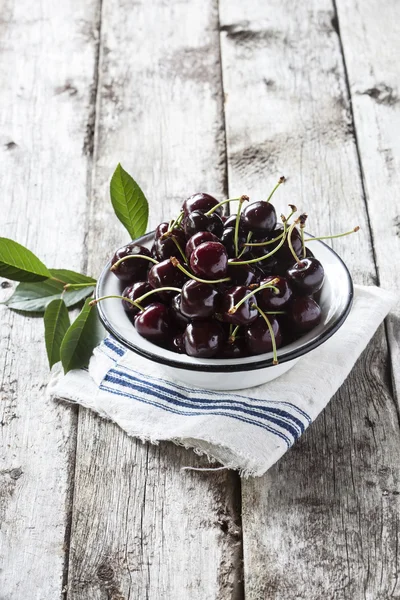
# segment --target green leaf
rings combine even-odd
[[[104,332],[97,315],[97,310],[89,305],[90,300],[87,299],[82,310],[76,319],[68,329],[62,342],[60,352],[61,360],[65,373],[73,369],[81,368],[87,366],[93,350],[96,345],[104,338]]]
[[[53,300],[61,298],[63,291],[63,284],[54,280],[48,279],[42,282],[32,283],[20,283],[16,288],[13,295],[4,303],[11,309],[29,312],[44,312],[46,308]],[[74,306],[93,293],[94,286],[92,285],[87,287],[76,290],[66,291],[63,296],[63,300],[68,308]]]
[[[45,342],[50,369],[56,363],[60,361],[60,348],[65,335],[70,326],[69,314],[66,305],[62,299],[55,299],[47,307],[44,315],[45,337]]]
[[[28,249],[16,242],[10,239],[0,237],[0,276],[10,279],[23,282],[28,282],[41,281],[52,276],[46,266]]]
[[[49,269],[52,276],[60,280],[66,284],[68,283],[75,284],[87,283],[89,285],[96,284],[96,279],[70,270],[64,269]]]
[[[149,209],[147,200],[139,186],[127,172],[126,172],[119,163],[111,179],[110,188],[111,201],[117,217],[125,227],[133,240],[146,233]]]

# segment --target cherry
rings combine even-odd
[[[185,200],[182,206],[182,209],[186,217],[190,213],[196,211],[206,212],[211,209],[218,204],[218,201],[212,196],[206,193],[196,193]],[[216,212],[220,212],[220,209],[216,209]]]
[[[235,214],[231,214],[224,222],[224,228],[228,228],[230,227],[235,228],[237,215]],[[242,219],[242,217],[240,217],[239,225],[239,229],[244,235],[245,231],[245,228]]]
[[[162,261],[174,256],[179,259],[183,258],[178,248],[178,244],[183,253],[185,250],[186,242],[186,238],[183,230],[179,228],[173,228],[166,237],[161,236],[155,239],[153,250],[153,255],[157,260]],[[165,231],[163,235],[167,235]]]
[[[225,247],[229,258],[233,258],[236,256],[235,243],[234,244],[235,235],[235,231],[234,227],[225,227],[220,238],[222,243]],[[238,240],[238,247],[239,251],[241,251],[246,241],[247,237],[244,233],[239,231]],[[244,258],[241,259],[244,260]]]
[[[221,349],[225,338],[225,335],[222,326],[216,321],[195,321],[188,325],[183,335],[184,346],[186,353],[190,356],[200,358],[210,358],[216,356]]]
[[[315,258],[304,258],[294,264],[291,268],[287,270],[286,277],[295,291],[305,295],[311,295],[319,291],[322,287],[324,280],[324,269],[320,261]]]
[[[128,287],[123,291],[122,296],[126,297],[133,301],[137,300],[140,297],[153,289],[147,282],[143,281],[142,282],[138,282]],[[136,306],[125,300],[123,300],[122,303],[124,309],[128,314],[130,318],[135,316],[141,311]],[[143,308],[144,307],[158,300],[154,295],[144,299],[140,304]]]
[[[237,337],[233,340],[227,340],[224,344],[220,352],[220,356],[223,358],[240,358],[246,355],[247,351],[244,338]]]
[[[184,354],[185,352],[183,334],[177,334],[172,338],[170,350],[171,348],[171,350],[180,354]]]
[[[173,322],[179,329],[184,330],[189,322],[188,318],[182,314],[181,309],[181,294],[178,294],[172,298],[170,305],[170,311],[171,319]]]
[[[128,283],[132,283],[145,280],[149,264],[149,260],[138,258],[133,258],[122,261],[115,269],[112,269],[114,274],[122,281]],[[134,243],[130,243],[116,251],[111,262],[113,268],[116,262],[128,256],[135,255],[139,255],[151,257],[151,253],[150,250],[143,246],[138,245]]]
[[[150,304],[141,312],[135,317],[135,327],[139,334],[145,338],[157,344],[165,344],[168,340],[171,328],[170,324],[168,308],[163,304],[156,302]]]
[[[257,304],[254,294],[247,298],[234,312],[230,312],[250,293],[250,290],[243,286],[235,286],[228,289],[222,294],[218,309],[222,320],[235,325],[246,325],[257,319],[258,313],[255,307]]]
[[[229,260],[228,265],[227,276],[231,278],[230,286],[248,286],[256,282],[257,277],[254,268],[250,265],[243,265],[231,266],[236,261],[234,259],[230,261]]]
[[[161,222],[157,227],[155,231],[155,240],[157,240],[159,238],[169,230],[169,223],[167,222]]]
[[[198,282],[194,280],[190,280],[184,284],[181,293],[180,311],[183,315],[194,320],[199,320],[208,318],[214,316],[216,303],[218,296],[217,290],[211,285]]]
[[[269,328],[263,316],[259,315],[255,321],[246,328],[245,333],[245,339],[247,348],[250,354],[260,354],[273,351],[273,344]],[[282,337],[278,320],[271,315],[269,319],[275,339],[276,347],[279,347],[282,343]]]
[[[208,231],[201,231],[191,236],[187,242],[185,251],[187,259],[190,260],[191,254],[196,247],[202,243],[209,241],[220,242],[219,238],[212,233]]]
[[[321,307],[311,297],[301,296],[293,299],[290,307],[288,316],[291,323],[296,332],[300,333],[304,333],[312,329],[321,322]]]
[[[274,287],[279,288],[279,294],[271,288],[266,288],[257,293],[257,298],[258,304],[264,311],[278,311],[286,309],[292,299],[293,293],[286,279],[280,276],[270,276],[260,281],[260,285],[264,285],[270,281],[274,280]]]
[[[174,267],[170,259],[168,259],[152,266],[148,273],[148,282],[153,289],[164,287],[176,287],[181,288],[186,280],[186,276],[178,269]],[[170,291],[164,291],[160,293],[160,299],[167,300],[173,297],[178,292]]]
[[[290,249],[287,238],[281,247],[277,252],[276,255],[277,260],[284,266],[286,264],[286,268],[293,264],[294,257]],[[300,233],[298,229],[294,228],[291,233],[291,241],[294,251],[298,258],[302,258],[302,251],[303,247]],[[282,233],[283,227],[281,231],[280,227],[278,230],[275,230],[276,235],[273,236],[276,237]],[[273,249],[275,245],[268,246],[266,247]],[[279,244],[280,240],[276,241],[276,245]]]
[[[275,228],[277,221],[276,211],[273,205],[268,202],[262,201],[258,201],[248,205],[243,209],[242,216],[244,226],[247,231],[249,231],[267,234]]]
[[[190,262],[190,266],[193,272],[196,276],[210,280],[224,278],[227,272],[228,258],[225,247],[220,242],[204,242],[195,248],[191,255]]]
[[[209,215],[207,215],[202,212],[197,210],[188,214],[184,219],[182,224],[187,238],[188,238],[201,231],[208,231],[219,237],[221,236],[224,226],[223,222],[220,216],[215,212]]]

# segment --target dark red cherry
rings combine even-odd
[[[230,359],[235,358],[240,358],[246,356],[247,351],[244,338],[240,337],[236,337],[234,341],[227,340],[224,344],[220,352],[220,357]]]
[[[171,328],[168,309],[164,304],[158,303],[152,303],[136,316],[135,321],[135,325],[136,329],[141,336],[157,344],[167,344]]]
[[[190,262],[190,266],[194,274],[201,278],[209,280],[224,278],[227,272],[228,258],[225,247],[220,242],[204,242],[195,248],[191,255]]]
[[[210,195],[206,193],[196,193],[184,201],[182,208],[186,216],[190,213],[196,211],[207,212],[219,203],[215,198]],[[216,212],[220,212],[221,208],[217,208]]]
[[[172,298],[170,305],[170,313],[172,322],[176,325],[177,328],[184,330],[189,322],[189,319],[182,314],[181,309],[181,294],[178,294]]]
[[[288,313],[288,317],[295,331],[299,333],[304,333],[312,329],[321,322],[321,307],[311,297],[305,296],[301,296],[293,299]]]
[[[293,293],[286,279],[282,277],[270,276],[260,281],[260,285],[266,284],[275,279],[279,280],[272,285],[279,290],[279,294],[273,288],[266,288],[257,293],[257,301],[260,308],[266,311],[278,311],[286,309],[292,299]]]
[[[313,253],[307,246],[306,248],[306,258],[314,258],[314,254]]]
[[[175,287],[182,288],[187,278],[182,272],[171,263],[170,259],[167,259],[153,266],[148,273],[148,282],[153,289],[164,287]],[[163,292],[160,292],[160,298],[164,300],[168,300],[177,294],[177,292],[171,291],[167,291]]]
[[[184,354],[185,352],[183,334],[176,334],[172,339],[170,343],[170,348],[171,350],[180,354]]]
[[[157,227],[155,231],[155,239],[157,239],[159,238],[165,233],[169,230],[169,223],[167,222],[161,222]]]
[[[245,339],[247,348],[250,354],[259,354],[271,352],[273,348],[270,331],[264,318],[260,314],[257,319],[245,330]],[[268,316],[275,338],[276,348],[280,347],[282,342],[282,337],[279,324],[276,318],[272,316]]]
[[[141,281],[143,282],[138,282],[124,289],[122,296],[126,297],[134,301],[143,295],[152,290],[151,286],[147,282]],[[129,317],[133,317],[137,315],[141,310],[135,306],[127,301],[123,300],[122,303],[124,309],[128,314]],[[141,302],[141,306],[144,307],[148,305],[157,301],[157,294],[153,294],[146,298]]]
[[[195,211],[188,214],[184,219],[182,224],[187,238],[188,238],[201,231],[208,231],[220,238],[224,228],[222,219],[216,212],[209,215],[207,215],[199,211]]]
[[[183,315],[194,320],[199,320],[206,319],[214,315],[218,294],[217,290],[212,285],[198,282],[194,280],[189,280],[184,285],[181,292],[181,296],[180,309]]]
[[[183,335],[184,344],[186,353],[190,356],[200,358],[210,358],[216,356],[222,347],[225,338],[225,334],[220,324],[216,321],[195,321],[188,325]]]
[[[221,319],[225,322],[237,325],[245,325],[249,324],[255,320],[259,313],[252,305],[257,304],[256,297],[253,295],[248,298],[233,314],[229,313],[229,310],[239,303],[250,291],[249,289],[243,286],[236,286],[227,289],[226,291],[222,293],[218,308]]]
[[[183,258],[177,246],[177,243],[184,254],[185,251],[186,239],[183,229],[175,228],[168,233],[168,237],[159,237],[155,240],[153,254],[157,260],[162,261],[174,256],[179,259]]]
[[[286,269],[282,266],[275,253],[268,258],[262,260],[252,265],[256,272],[256,274],[261,273],[262,277],[268,276],[274,274],[278,274]],[[267,246],[263,247],[252,247],[251,252],[250,258],[261,258],[267,254],[271,251],[271,246]]]
[[[263,201],[259,201],[246,205],[242,212],[243,225],[247,231],[251,231],[257,233],[267,234],[275,228],[277,222],[277,218],[275,208],[271,203]]]
[[[131,258],[119,264],[117,268],[113,272],[120,280],[126,283],[133,283],[137,281],[142,281],[146,279],[147,272],[150,262],[144,259],[136,258]],[[114,265],[119,260],[131,255],[142,255],[151,257],[151,253],[150,250],[143,246],[138,245],[134,243],[130,243],[116,251],[112,259],[111,264]]]
[[[252,265],[238,265],[234,266],[235,261],[242,259],[234,259],[230,261],[229,260],[228,265],[227,276],[231,278],[231,282],[228,282],[229,287],[236,286],[248,286],[256,282],[257,277],[254,269]]]
[[[221,242],[225,247],[229,258],[233,258],[236,257],[236,253],[234,241],[235,235],[235,229],[232,227],[225,227],[222,233],[221,238]],[[245,244],[247,237],[243,232],[239,232],[238,239],[238,245],[239,253],[243,249],[243,245]],[[246,259],[242,257],[242,261]]]
[[[236,226],[236,221],[237,215],[235,214],[231,214],[224,222],[224,228],[228,228],[231,227],[235,228]],[[245,233],[245,229],[243,224],[242,217],[240,217],[239,224],[239,231],[244,234]]]
[[[197,233],[190,237],[187,242],[185,251],[187,259],[190,260],[190,256],[194,249],[202,243],[209,241],[220,242],[219,238],[212,233],[208,231],[203,231]]]
[[[319,291],[322,287],[324,280],[324,269],[320,261],[315,258],[304,258],[299,262],[294,264],[291,268],[287,270],[286,276],[292,287],[298,293],[306,295],[311,295]]]
[[[293,264],[294,258],[288,244],[288,240],[287,237],[283,244],[280,248],[275,255],[277,259],[281,264],[287,268]],[[297,257],[302,258],[302,246],[301,235],[298,229],[294,228],[291,233],[291,240],[294,251]],[[274,245],[267,246],[272,249],[282,241],[278,240]],[[279,233],[275,230],[278,236],[282,231],[278,229]]]

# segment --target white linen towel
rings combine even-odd
[[[153,443],[169,440],[203,454],[229,468],[238,470],[242,476],[261,476],[287,451],[322,410],[346,378],[369,341],[397,299],[396,295],[376,287],[355,286],[354,304],[344,325],[326,342],[306,355],[289,371],[272,382],[235,393],[191,389],[171,379],[167,379],[159,365],[141,357],[126,349],[111,337],[106,338],[94,351],[88,370],[75,370],[64,376],[54,374],[49,384],[50,395],[84,406],[116,423],[131,436]]]

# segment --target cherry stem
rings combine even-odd
[[[291,209],[291,210],[290,214],[286,217],[282,216],[282,220],[285,221],[285,219],[288,223],[290,219],[297,211],[297,207],[294,205],[290,204],[288,205]]]
[[[171,286],[166,286],[159,288],[155,288],[144,294],[138,298],[135,302],[141,302],[148,297],[154,294],[156,294],[160,292],[169,291],[175,291],[179,293],[181,292],[181,288],[179,288]]]
[[[233,330],[230,335],[228,341],[230,343],[234,343],[236,336],[236,335],[238,331],[240,326],[238,324]]]
[[[277,351],[276,346],[275,334],[274,334],[272,326],[265,312],[257,305],[253,304],[252,307],[256,309],[261,315],[264,319],[268,327],[270,333],[272,345],[273,353],[273,365],[277,365],[278,363]]]
[[[300,265],[301,261],[298,257],[294,250],[292,243],[291,237],[293,230],[296,226],[296,225],[300,223],[300,218],[299,218],[289,227],[287,239],[288,239],[288,244],[290,251],[292,254],[296,262]]]
[[[274,187],[267,200],[266,199],[267,204],[271,199],[275,192],[281,184],[285,182],[285,177],[283,176],[281,176],[278,181],[278,182],[275,187]]]
[[[145,259],[155,264],[159,264],[158,261],[151,257],[145,255],[137,254],[133,254],[131,255],[127,255],[127,256],[120,259],[113,264],[110,269],[111,271],[115,271],[118,266],[123,262],[126,260],[130,259],[135,258]]]
[[[168,231],[168,232],[172,230],[174,228],[180,226],[181,223],[184,216],[184,211],[181,211],[176,219],[172,221],[172,226],[170,222],[170,225]]]
[[[286,233],[287,225],[285,221],[283,224],[284,225],[284,229],[283,236],[280,242],[279,243],[272,251],[265,255],[246,261],[239,261],[229,262],[229,265],[235,266],[236,265],[243,265],[252,264],[263,261],[264,260],[268,258],[277,252],[281,247],[284,243],[286,238]]]
[[[300,215],[299,220],[300,218],[300,231],[302,247],[303,259],[307,258],[306,257],[306,249],[304,239],[304,231],[305,225],[308,215],[304,213]]]
[[[64,285],[64,291],[89,287],[93,287],[95,284],[95,282],[91,283],[86,283],[76,284],[68,283]]]
[[[281,239],[283,237],[284,233],[281,234],[275,238],[262,242],[252,243],[248,243],[246,242],[245,246],[248,247],[260,247],[269,245],[274,243]]]
[[[238,256],[239,259],[245,252],[247,248],[247,246],[251,246],[252,244],[249,243],[252,237],[253,233],[254,232],[250,231],[247,236],[247,239],[245,244],[244,244],[242,249]]]
[[[347,232],[346,232],[339,234],[334,235],[324,236],[309,238],[305,239],[304,242],[317,241],[315,240],[333,239],[343,237],[359,231],[360,227],[356,226],[355,228]]]
[[[183,259],[186,264],[187,264],[187,260],[186,256],[183,251],[177,239],[173,236],[171,236],[175,244]]]
[[[235,256],[238,257],[239,251],[238,245],[239,231],[240,218],[242,206],[244,201],[249,200],[248,196],[241,196],[236,217],[234,235],[234,240]]]
[[[253,290],[246,295],[235,305],[228,310],[228,314],[234,314],[238,309],[246,300],[250,298],[258,292],[264,289],[270,288],[277,294],[281,291],[277,287],[273,285],[279,281],[278,277],[269,282],[260,286],[256,289]]]
[[[118,299],[123,300],[131,304],[140,310],[145,310],[136,302],[138,301],[134,301],[129,298],[124,296],[114,295],[109,295],[94,299],[90,302],[89,301],[89,306],[94,306],[101,301],[105,300],[106,299]]]
[[[190,278],[198,282],[208,284],[215,284],[229,281],[232,279],[228,277],[214,280],[206,280],[198,277],[189,272],[176,258],[177,257],[171,257],[170,260],[172,264]]]
[[[205,213],[206,216],[210,216],[212,214],[220,207],[228,203],[235,201],[241,201],[242,198],[248,199],[248,197],[242,195],[242,196],[234,198],[226,199],[220,202]]]

